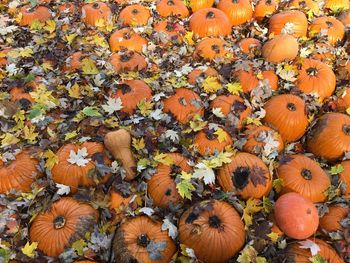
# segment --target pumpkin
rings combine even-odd
[[[83,20],[86,25],[95,26],[97,22],[103,21],[106,23],[110,23],[112,20],[112,13],[110,8],[107,3],[99,2],[96,2],[92,3],[83,5],[82,10],[82,16],[81,16]]]
[[[331,65],[335,59],[336,57],[334,53],[335,53],[335,48],[328,43],[315,43],[315,49],[313,50],[311,58],[317,60],[321,61],[329,65]]]
[[[1,47],[0,56],[0,69],[3,66],[7,65],[7,53],[11,51],[13,49],[11,48]]]
[[[253,57],[260,53],[262,45],[260,41],[258,39],[254,38],[245,38],[238,42],[240,50],[242,53],[247,55]]]
[[[131,71],[139,71],[143,70],[147,68],[147,63],[144,57],[138,53],[133,51],[128,51],[121,53],[122,54],[116,53],[112,54],[110,58],[110,62],[116,72],[117,73],[121,73]]]
[[[218,77],[218,73],[215,69],[211,67],[206,67],[208,68],[201,70],[203,69],[198,68],[191,71],[189,75],[188,73],[188,83],[192,85],[195,85],[199,80],[203,79],[203,80],[208,77]]]
[[[303,155],[298,154],[296,155],[285,156],[281,161],[281,165],[277,168],[277,172],[278,178],[282,179],[283,183],[281,193],[296,192],[315,203],[320,202],[324,202],[327,198],[325,191],[331,186],[331,182],[329,177],[321,167],[317,163],[317,162]]]
[[[332,95],[335,89],[336,83],[336,78],[334,73],[330,67],[326,64],[320,61],[312,59],[304,59],[301,64],[301,68],[298,72],[296,83],[297,88],[303,92],[308,94],[313,93],[317,93],[321,100]]]
[[[309,28],[309,37],[313,38],[319,36],[319,35],[324,36],[325,36],[329,43],[333,45],[335,45],[340,42],[343,38],[345,33],[345,29],[344,25],[340,21],[333,17],[320,17],[315,19],[312,23]]]
[[[10,90],[11,100],[11,101],[15,102],[18,101],[25,100],[33,104],[34,100],[30,94],[32,92],[36,91],[38,87],[38,83],[35,81],[31,81],[27,83],[22,87],[14,87]]]
[[[338,13],[339,11],[346,10],[350,8],[350,4],[348,0],[325,0],[325,3],[324,8],[325,8],[329,9],[335,13]]]
[[[247,153],[239,153],[231,157],[231,162],[223,165],[218,172],[218,182],[225,192],[234,192],[238,195],[245,200],[251,198],[261,198],[264,196],[268,195],[272,187],[272,178],[267,167],[261,159],[254,155]]]
[[[286,11],[275,14],[269,19],[269,34],[279,35],[284,33],[293,35],[295,38],[302,37],[306,37],[307,33],[308,25],[307,19],[304,13],[300,11],[293,10],[289,11]]]
[[[152,97],[152,90],[144,81],[140,80],[126,80],[118,85],[116,92],[111,94],[111,98],[120,98],[123,108],[120,110],[128,114],[133,114],[137,108],[137,105],[142,101],[150,101]]]
[[[305,111],[305,104],[303,100],[295,95],[287,94],[283,94],[274,96],[267,101],[264,108],[266,112],[264,119],[264,123],[270,126],[278,131],[282,138],[285,143],[296,141],[300,139],[305,133],[308,126],[308,119],[307,115]]]
[[[152,198],[153,202],[157,207],[166,208],[170,205],[176,206],[184,199],[179,195],[174,178],[183,171],[187,173],[191,171],[191,167],[187,164],[189,160],[178,153],[170,153],[166,156],[173,161],[170,165],[164,164],[159,164],[156,168],[156,172],[147,183],[147,188],[149,196]]]
[[[259,21],[260,21],[264,18],[271,15],[276,11],[278,6],[278,2],[274,0],[259,0],[257,4],[255,5],[254,10],[253,17]]]
[[[338,111],[342,111],[342,112],[346,111],[346,109],[350,107],[350,87],[347,87],[343,89],[341,93],[337,96],[335,101],[337,108]]]
[[[76,144],[66,144],[60,148],[56,154],[58,159],[58,161],[53,167],[51,171],[53,180],[57,183],[66,185],[70,187],[72,193],[76,192],[80,186],[87,187],[95,186],[96,185],[95,181],[90,174],[95,169],[97,169],[97,164],[109,165],[111,162],[107,157],[104,152],[105,150],[102,144],[94,142],[85,142],[80,145]],[[106,174],[99,182],[105,182],[109,178],[111,174]],[[80,153],[82,154],[79,160],[82,159],[85,161],[76,161],[74,156]]]
[[[320,223],[319,225],[320,229],[325,231],[328,233],[330,232],[343,231],[343,228],[341,224],[341,221],[347,217],[350,212],[350,208],[349,207],[345,207],[338,205],[332,205],[328,207],[329,211],[322,217],[320,219]]]
[[[30,26],[34,21],[44,22],[52,18],[52,14],[48,8],[44,6],[40,6],[32,7],[29,5],[25,5],[19,9],[20,15],[21,13],[21,18],[19,24],[21,26]]]
[[[220,59],[224,58],[227,52],[225,48],[225,41],[219,38],[207,38],[197,43],[195,51],[193,55],[195,59],[199,60],[200,59],[208,60],[210,61],[216,59]]]
[[[203,105],[202,107],[202,102],[198,94],[193,91],[189,89],[183,88],[178,88],[173,95],[163,101],[164,105],[163,111],[170,113],[174,116],[176,120],[182,124],[186,124],[196,115],[203,116],[204,112]]]
[[[296,243],[291,243],[293,244],[288,245],[287,250],[285,257],[286,263],[309,263],[310,261],[309,259],[312,257],[310,249],[304,248],[302,248],[300,244]],[[343,259],[341,259],[341,258],[331,246],[324,241],[316,238],[311,240],[312,241],[317,245],[320,249],[317,254],[325,261],[323,262],[336,263],[344,263]]]
[[[8,163],[4,163],[0,158],[0,194],[5,194],[9,192],[13,189],[19,192],[27,192],[31,190],[31,186],[37,176],[41,174],[37,167],[39,163],[36,159],[33,158],[28,150],[24,150],[15,156],[15,160],[9,161]]]
[[[226,14],[230,21],[233,26],[235,26],[243,24],[251,19],[253,15],[253,10],[251,2],[248,0],[220,0],[217,6],[217,8],[221,10]]]
[[[350,116],[340,113],[326,113],[318,119],[316,123],[311,131],[308,135],[307,146],[310,152],[317,156],[322,157],[330,161],[338,159],[342,157],[345,152],[350,151]]]
[[[189,23],[190,30],[194,32],[194,34],[203,37],[211,36],[215,37],[222,36],[228,36],[231,32],[231,24],[228,18],[224,12],[218,9],[214,8],[204,8],[195,12],[191,17]]]
[[[194,250],[196,257],[204,262],[213,263],[225,262],[237,254],[243,246],[245,242],[245,236],[244,225],[238,212],[225,201],[209,200],[207,201],[203,201],[191,207],[182,214],[179,223],[179,239],[181,243]]]
[[[242,88],[243,92],[248,93],[255,89],[255,88],[259,87],[259,83],[260,81],[264,83],[265,81],[268,86],[269,86],[271,90],[277,90],[278,86],[278,78],[274,71],[270,70],[266,71],[263,71],[259,74],[258,75],[254,73],[251,67],[249,71],[247,71],[242,69],[235,72],[236,77],[238,78]]]
[[[291,192],[283,195],[278,198],[275,204],[274,210],[276,222],[279,228],[289,237],[295,239],[305,239],[311,236],[315,233],[317,229],[319,224],[319,220],[318,211],[314,204],[308,199],[297,193]]]
[[[30,227],[29,233],[31,242],[38,242],[38,249],[48,256],[52,257],[56,257],[61,254],[64,250],[72,245],[76,241],[85,237],[87,231],[92,231],[94,226],[97,225],[99,213],[91,206],[89,204],[81,203],[70,197],[64,197],[51,205],[50,209],[37,215],[34,219]]]
[[[340,22],[341,21],[342,22],[344,26],[349,26],[350,24],[350,9],[346,11],[344,11],[340,14],[338,18]]]
[[[220,109],[224,116],[228,119],[229,119],[233,126],[240,130],[243,126],[243,124],[246,120],[251,114],[252,112],[252,108],[247,106],[244,104],[244,100],[240,97],[235,95],[221,95],[219,96],[218,96],[211,102],[210,107],[212,110],[218,108]]]
[[[269,62],[277,64],[286,61],[290,61],[295,59],[298,54],[299,50],[299,45],[297,41],[293,36],[289,35],[278,35],[266,42],[263,46],[262,50],[262,54],[265,60]]]
[[[346,198],[350,197],[350,161],[343,161],[341,164],[341,166],[345,169],[340,173],[339,177],[339,181],[343,184],[342,193]]]
[[[320,11],[318,4],[313,0],[292,0],[292,1],[288,3],[288,7],[293,8],[291,9],[301,10],[307,13],[308,12],[313,12],[314,14],[318,14]]]
[[[59,12],[62,13],[72,13],[80,11],[81,7],[76,4],[72,2],[64,2],[66,3],[62,3],[58,8]]]
[[[129,26],[140,26],[145,25],[147,24],[150,17],[150,13],[148,9],[145,7],[139,4],[133,4],[135,5],[130,5],[124,8],[120,13],[118,18],[124,25]]]
[[[132,203],[133,195],[128,196],[124,196],[124,195],[119,193],[115,191],[112,191],[110,194],[110,203],[109,207],[110,209],[114,209],[120,211],[122,210],[130,204]]]
[[[136,171],[136,164],[135,159],[131,150],[131,135],[126,129],[120,129],[116,131],[109,132],[105,135],[104,144],[108,151],[110,151],[113,157],[117,160],[121,162],[124,169],[126,173],[126,180],[129,181],[133,180],[137,176]]]
[[[183,34],[184,36],[186,31],[183,26],[178,23],[174,23],[169,21],[162,21],[154,25],[154,28],[153,28],[156,33],[163,34],[160,38],[160,42],[167,43],[182,43],[183,36]],[[167,39],[162,39],[164,38],[165,35]]]
[[[116,261],[122,263],[131,262],[154,263],[152,262],[166,263],[170,261],[176,250],[175,242],[168,236],[168,230],[162,230],[162,223],[145,216],[140,216],[129,219],[120,225],[116,233],[113,243],[113,249]],[[149,250],[156,245],[162,246],[165,249],[159,250],[155,257]]]
[[[189,14],[189,12],[185,4],[180,0],[160,0],[156,7],[157,12],[163,17],[176,16],[180,18],[184,18],[188,16]]]
[[[81,69],[81,62],[84,57],[84,55],[81,51],[77,51],[70,55],[66,61],[66,65],[64,66],[62,70],[64,71],[73,72],[77,71],[77,70]]]
[[[232,145],[233,142],[231,137],[229,133],[222,129],[221,133],[222,133],[220,138],[216,133],[215,134],[216,130],[207,128],[204,128],[204,129],[198,132],[195,137],[193,141],[194,144],[198,150],[198,152],[202,155],[212,155],[216,152],[219,152],[224,151],[225,147]]]
[[[123,49],[131,50],[132,51],[141,52],[144,45],[147,45],[148,41],[144,38],[138,34],[136,33],[131,29],[127,28],[123,28],[114,32],[110,37],[109,40],[110,47],[112,52],[117,52]]]
[[[271,152],[278,153],[282,152],[284,148],[284,144],[282,139],[279,133],[269,127],[262,125],[261,126],[249,125],[244,133],[247,140],[243,146],[243,150],[249,153],[258,155]]]

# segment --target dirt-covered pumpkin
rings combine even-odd
[[[264,119],[265,123],[278,131],[285,143],[286,142],[291,142],[299,140],[305,133],[309,123],[307,115],[305,111],[305,104],[303,100],[299,97],[295,95],[287,94],[273,96],[270,100],[269,99],[266,103],[264,108],[266,112]]]
[[[283,35],[278,35],[266,42],[263,46],[262,50],[262,54],[265,60],[267,60],[267,61],[275,64],[283,62],[288,61],[294,60],[297,56],[299,51],[299,45],[296,38],[290,35],[286,35],[282,34]]]
[[[225,56],[227,52],[225,48],[225,41],[220,38],[206,38],[198,43],[196,46],[195,53],[194,51],[193,57],[197,60],[203,59],[204,60],[211,61],[217,59],[223,59]]]
[[[277,174],[278,178],[282,179],[283,184],[282,188],[281,193],[296,192],[307,198],[315,203],[324,201],[328,198],[325,193],[328,188],[330,187],[331,183],[329,176],[326,173],[315,161],[302,154],[296,155],[288,155],[283,157],[280,165],[277,169]]]
[[[350,151],[350,116],[340,113],[326,113],[319,118],[308,135],[307,146],[310,152],[311,152],[317,156],[322,157],[330,161],[338,159],[342,157],[346,153],[344,152]]]
[[[340,42],[343,38],[345,33],[345,28],[341,21],[340,21],[334,17],[320,17],[315,19],[309,28],[309,37],[323,36],[327,39],[330,44],[335,45]]]
[[[143,70],[147,67],[147,63],[144,57],[138,53],[133,51],[126,51],[128,52],[116,53],[112,54],[110,58],[110,62],[116,72],[117,73],[121,73],[131,71],[139,71]]]
[[[186,6],[183,1],[179,0],[160,0],[156,7],[157,12],[163,17],[176,16],[180,18],[184,18],[188,16],[189,14],[189,12]]]
[[[271,15],[277,10],[278,2],[279,1],[271,0],[259,0],[255,6],[254,9],[253,17],[259,21],[266,17]]]
[[[338,205],[332,205],[327,208],[329,209],[327,213],[320,218],[320,223],[319,228],[324,231],[328,233],[332,232],[341,231],[343,230],[343,226],[341,225],[341,221],[347,217],[350,212],[350,208],[345,205],[344,206]]]
[[[158,207],[165,208],[171,206],[169,205],[175,206],[179,204],[182,200],[182,198],[178,192],[176,188],[176,184],[174,180],[177,175],[181,174],[182,171],[189,173],[192,170],[188,163],[189,160],[180,154],[178,153],[168,153],[167,156],[173,162],[169,165],[163,164],[159,164],[156,168],[156,172],[147,183],[147,190],[149,195],[152,199],[154,204]]]
[[[82,14],[81,16],[83,20],[86,25],[94,26],[98,23],[102,21],[106,24],[111,22],[112,20],[112,12],[108,4],[103,2],[96,2],[92,3],[86,4],[82,7]]]
[[[110,47],[112,52],[117,52],[123,49],[131,50],[132,51],[141,52],[144,45],[147,45],[148,41],[144,38],[138,34],[136,33],[131,29],[127,28],[123,28],[114,32],[110,37],[109,41]]]
[[[122,22],[124,25],[129,26],[142,26],[147,24],[150,17],[151,16],[149,11],[145,6],[138,4],[133,4],[135,5],[131,5],[127,6],[120,12],[118,20]]]
[[[44,22],[52,18],[52,16],[51,12],[47,7],[43,6],[39,6],[33,7],[29,5],[25,5],[19,9],[21,19],[20,20],[19,25],[22,26],[30,26],[33,22],[37,21],[40,22]]]
[[[247,153],[242,152],[235,155],[231,157],[231,162],[224,165],[218,170],[217,178],[220,186],[222,187],[225,192],[236,192],[240,197],[244,199],[255,198],[261,198],[264,196],[268,195],[272,187],[272,178],[267,167],[261,159],[254,155]]]
[[[244,225],[239,214],[232,206],[225,202],[213,200],[206,201],[203,201],[191,207],[182,214],[179,224],[179,239],[181,243],[194,250],[195,254],[199,259],[209,263],[217,263],[224,262],[237,254],[243,246],[245,242],[245,236]]]
[[[158,262],[161,263],[169,263],[176,250],[175,242],[168,236],[168,230],[162,230],[162,223],[154,220],[146,216],[139,216],[127,220],[118,228],[113,243],[113,249],[115,256],[116,262],[125,263],[135,262],[150,263]],[[158,247],[162,249],[152,249]]]
[[[300,11],[295,10],[286,11],[277,13],[272,16],[269,20],[269,34],[273,33],[275,35],[286,34],[290,34],[296,37],[306,37],[308,28],[308,22],[305,14]]]
[[[217,8],[221,10],[226,14],[230,21],[233,26],[235,26],[243,24],[251,19],[253,15],[253,10],[251,2],[248,0],[220,0],[217,6]]]
[[[232,139],[230,134],[223,129],[219,128],[220,130],[211,129],[207,128],[204,128],[204,129],[198,132],[195,137],[193,141],[194,144],[198,150],[198,152],[202,155],[211,155],[217,152],[223,151],[225,148],[233,143]],[[219,131],[220,133],[217,132]]]
[[[344,170],[340,173],[339,178],[339,180],[342,184],[342,193],[345,197],[349,198],[350,196],[350,161],[346,160],[347,161],[344,161],[340,164],[343,168]]]

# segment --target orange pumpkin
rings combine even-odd
[[[110,62],[116,72],[117,73],[121,73],[131,71],[139,71],[143,70],[147,68],[147,63],[144,57],[138,53],[133,51],[128,51],[121,53],[122,54],[116,53],[112,54],[110,58]]]
[[[339,181],[342,182],[343,186],[342,193],[346,198],[350,197],[350,161],[343,161],[341,164],[344,169],[345,170],[341,172],[339,176]]]
[[[20,26],[29,26],[35,21],[44,22],[52,18],[52,14],[48,8],[44,6],[40,6],[32,7],[29,5],[25,5],[19,9],[19,11],[21,15],[21,19],[19,23]]]
[[[238,43],[240,50],[242,53],[253,57],[260,53],[261,51],[262,44],[261,43],[258,39],[254,38],[244,38]]]
[[[350,208],[338,205],[332,205],[328,207],[329,209],[328,213],[327,213],[322,217],[320,219],[320,226],[319,224],[320,229],[325,231],[328,233],[330,232],[343,231],[343,228],[340,222],[347,217],[350,212]]]
[[[278,86],[278,78],[274,71],[269,70],[267,71],[263,71],[259,74],[258,75],[254,73],[252,69],[249,70],[251,71],[240,70],[235,72],[235,74],[239,80],[240,83],[243,91],[246,93],[248,93],[255,89],[255,88],[259,87],[259,83],[260,81],[264,83],[265,81],[268,86],[269,86],[271,90],[277,90]]]
[[[336,57],[334,53],[335,53],[335,49],[328,43],[315,43],[315,48],[312,53],[312,58],[318,60],[319,60],[330,65],[332,64]]]
[[[188,80],[189,84],[194,85],[201,79],[203,79],[203,80],[208,77],[218,77],[218,73],[214,68],[210,67],[207,68],[203,70],[199,69],[199,68],[192,70],[188,76]]]
[[[81,7],[76,4],[72,2],[66,2],[62,4],[58,7],[59,12],[62,13],[72,13],[80,11]]]
[[[109,207],[110,209],[114,209],[120,211],[122,210],[130,204],[133,198],[133,195],[128,196],[124,196],[124,195],[119,193],[115,191],[112,191],[110,194],[110,203]]]
[[[85,4],[82,8],[82,16],[81,16],[83,20],[86,25],[95,26],[97,22],[98,22],[102,20],[106,23],[110,23],[112,20],[112,13],[110,8],[107,3],[99,2],[94,2],[96,3]]]
[[[66,61],[66,65],[63,67],[63,71],[73,72],[79,70],[81,67],[81,60],[83,59],[84,55],[82,52],[78,51],[76,52],[75,52],[71,55],[70,55]]]
[[[3,66],[7,65],[7,53],[11,51],[12,49],[13,48],[8,48],[0,46],[1,47],[0,56],[0,69]]]
[[[289,35],[278,35],[266,42],[263,46],[262,50],[262,54],[265,60],[269,62],[277,64],[286,61],[294,60],[297,56],[299,51],[299,45],[297,41],[293,36]]]
[[[286,142],[291,142],[299,140],[304,134],[308,126],[308,119],[307,115],[305,111],[305,104],[303,100],[297,96],[289,94],[283,94],[274,96],[266,102],[265,107],[266,114],[264,118],[264,122],[270,126],[278,131],[285,143]]]
[[[156,7],[157,12],[163,17],[176,16],[180,18],[184,18],[188,16],[189,14],[189,12],[185,4],[180,0],[160,0]]]
[[[189,7],[191,8],[192,12],[196,12],[197,10],[205,8],[209,8],[213,6],[215,0],[189,0]]]
[[[262,126],[249,125],[244,133],[247,140],[243,146],[244,151],[249,153],[259,155],[267,152],[273,152],[278,153],[282,152],[284,148],[284,144],[282,139],[279,133],[269,127],[261,125]],[[271,140],[273,141],[274,145],[271,145]]]
[[[204,8],[195,12],[191,17],[189,23],[190,30],[194,32],[194,34],[203,37],[211,36],[215,37],[220,36],[228,36],[231,32],[231,24],[228,18],[224,12],[218,9],[214,8]]]
[[[112,98],[119,98],[121,99],[123,108],[122,107],[121,111],[129,114],[133,114],[137,108],[138,102],[139,104],[142,100],[149,101],[150,101],[152,97],[152,91],[151,89],[144,81],[140,80],[127,80],[122,83],[118,85],[118,88],[116,92],[111,95]]]
[[[288,7],[293,8],[291,9],[301,10],[305,12],[306,13],[310,11],[311,11],[315,14],[318,14],[320,10],[318,4],[313,0],[292,0],[292,1],[288,3]]]
[[[191,207],[182,214],[179,224],[179,239],[181,243],[194,250],[196,257],[204,262],[213,263],[225,262],[237,254],[243,246],[245,242],[245,236],[244,225],[237,211],[226,202],[214,200],[207,201],[204,201]]]
[[[154,262],[165,263],[169,262],[176,251],[176,247],[174,242],[168,235],[168,231],[162,229],[162,223],[151,219],[145,216],[139,216],[128,220],[121,224],[116,233],[113,243],[113,248],[116,260],[116,262],[131,262],[154,263]],[[160,245],[163,249],[159,249],[155,256],[151,249],[156,245]]]
[[[160,38],[160,42],[167,43],[182,43],[183,37],[184,36],[186,31],[183,26],[178,23],[174,23],[169,21],[162,21],[154,25],[154,31],[164,35],[166,36],[166,39]]]
[[[310,151],[317,156],[322,157],[330,161],[338,159],[342,157],[346,151],[350,151],[350,116],[340,113],[326,113],[318,119],[316,124],[308,135],[307,146]]]
[[[308,199],[297,193],[291,192],[286,194],[285,194],[278,198],[275,204],[274,211],[277,224],[282,231],[289,237],[295,239],[305,239],[311,236],[315,233],[317,229],[319,224],[319,220],[318,211],[314,204]]]
[[[261,198],[264,196],[268,195],[272,187],[272,178],[267,167],[261,159],[254,155],[247,153],[239,153],[231,157],[231,162],[222,166],[218,172],[218,182],[225,192],[234,192],[242,198],[246,200],[250,198]]]
[[[350,4],[348,0],[325,0],[325,3],[324,8],[329,9],[333,12],[336,13],[340,12],[338,11],[346,10],[350,8]]]
[[[88,204],[81,203],[70,197],[64,197],[51,205],[50,209],[36,216],[31,225],[29,233],[31,242],[38,242],[38,249],[48,256],[53,257],[59,256],[66,248],[71,246],[71,244],[80,239],[84,238],[87,231],[92,231],[94,226],[98,224],[98,212],[93,207]]]
[[[193,141],[194,145],[196,145],[196,147],[201,155],[212,155],[216,152],[220,152],[224,150],[226,146],[232,145],[233,142],[231,137],[229,133],[228,133],[224,130],[221,132],[223,133],[225,137],[220,139],[213,129],[205,128],[197,133]]]
[[[257,4],[255,5],[254,10],[253,17],[259,21],[260,21],[264,18],[271,15],[276,11],[278,6],[278,2],[274,0],[259,0]]]
[[[233,26],[239,25],[243,24],[251,19],[253,15],[253,10],[251,2],[248,0],[220,0],[218,4],[217,8],[221,10],[226,14],[230,21]]]
[[[300,11],[290,10],[292,11],[286,11],[275,14],[269,19],[269,34],[273,33],[275,35],[279,35],[284,33],[284,32],[292,35],[297,38],[298,37],[306,37],[307,34],[308,24],[305,14]]]
[[[27,192],[31,190],[31,186],[37,176],[41,174],[37,167],[39,163],[36,159],[32,158],[29,151],[25,150],[15,156],[15,160],[9,161],[8,163],[4,163],[0,158],[0,194],[5,194],[9,192],[13,189],[20,192]]]
[[[337,107],[337,110],[340,111],[344,112],[346,109],[350,107],[350,87],[347,87],[342,90],[341,91],[341,92],[337,97],[335,102]]]
[[[225,56],[227,52],[225,48],[225,41],[219,38],[207,38],[197,43],[195,51],[193,55],[195,59],[199,60],[200,59],[208,60],[210,61],[216,59],[223,59]]]
[[[119,15],[119,19],[124,25],[129,26],[140,26],[145,25],[147,24],[150,17],[150,13],[148,9],[145,7],[139,4],[133,4],[135,5],[130,5],[126,7],[121,11]]]
[[[303,92],[308,94],[313,93],[317,93],[321,100],[332,95],[335,89],[336,83],[336,78],[334,73],[328,65],[321,62],[317,60],[309,59],[304,59],[301,64],[301,68],[298,72],[298,76],[296,82],[297,88]]]
[[[144,45],[147,45],[148,41],[144,38],[138,34],[136,33],[131,29],[127,28],[123,28],[123,29],[115,31],[110,37],[109,41],[110,47],[112,52],[117,52],[123,49],[131,50],[132,51],[141,52]]]
[[[74,144],[67,144],[61,147],[56,154],[58,158],[58,162],[53,167],[51,171],[53,180],[57,183],[66,185],[70,187],[72,194],[76,192],[80,186],[89,187],[97,185],[95,181],[90,174],[96,169],[96,165],[99,164],[109,165],[111,162],[107,157],[104,152],[104,148],[102,144],[93,142],[85,142],[80,145]],[[102,179],[99,179],[100,182],[105,182],[109,178],[111,174],[105,174]],[[77,158],[81,161],[78,161],[73,157],[81,151],[84,157]]]
[[[170,113],[174,116],[176,120],[182,124],[186,124],[196,115],[203,116],[204,112],[203,105],[202,107],[202,102],[198,94],[193,91],[189,89],[183,88],[179,88],[174,92],[176,93],[163,101],[164,105],[164,112]]]
[[[326,36],[326,38],[330,44],[335,45],[341,41],[344,37],[345,32],[345,28],[343,24],[340,21],[333,17],[320,17],[315,19],[309,28],[309,37],[314,38],[312,37],[316,37],[320,35],[322,36]]]
[[[331,186],[331,182],[329,177],[321,167],[313,160],[303,155],[299,154],[295,155],[286,156],[282,159],[281,164],[277,169],[277,175],[283,182],[281,193],[295,192],[300,194],[315,203],[325,201],[327,197],[324,192]]]
[[[175,184],[174,177],[179,174],[183,171],[187,173],[191,171],[191,167],[187,164],[189,160],[178,153],[170,153],[166,155],[172,160],[172,165],[160,164],[157,165],[156,172],[147,183],[148,187],[147,188],[149,195],[152,199],[154,204],[158,207],[165,208],[169,207],[169,205],[175,206],[182,202],[182,198],[179,194]]]
[[[344,26],[349,26],[350,24],[350,8],[349,10],[343,11],[338,18],[340,22],[341,21],[342,22]]]
[[[30,94],[30,92],[36,91],[38,87],[38,83],[36,82],[40,79],[36,79],[36,81],[31,81],[27,83],[22,87],[15,87],[10,90],[11,100],[11,101],[15,102],[18,101],[25,100],[33,104],[34,100]]]

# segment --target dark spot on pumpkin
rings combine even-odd
[[[209,11],[206,16],[206,18],[211,19],[215,18],[215,16],[214,12],[210,11]]]
[[[306,2],[304,1],[300,1],[299,4],[300,7],[305,8],[306,6]]]
[[[350,135],[350,125],[344,124],[346,125],[343,125],[342,129],[343,131],[346,135]]]
[[[144,247],[148,247],[147,246],[150,242],[150,241],[147,235],[145,234],[140,234],[142,235],[138,236],[137,240],[137,244],[140,246]]]
[[[209,218],[209,226],[213,228],[219,228],[221,225],[221,220],[215,215],[210,217]]]
[[[29,85],[24,87],[24,91],[28,93],[33,91],[34,90],[33,86]]]
[[[120,60],[123,62],[128,62],[131,58],[133,55],[134,54],[130,52],[130,54],[124,54],[120,55]]]
[[[198,218],[198,214],[196,213],[191,212],[187,217],[185,221],[186,224],[189,224],[194,223],[192,222]]]
[[[244,112],[247,108],[247,107],[244,103],[237,100],[232,104],[231,109],[236,113],[240,113]]]
[[[98,152],[94,153],[91,157],[92,161],[96,161],[95,162],[100,164],[104,164],[104,154],[100,152]]]
[[[124,83],[125,84],[120,84],[119,83],[118,88],[120,88],[123,94],[124,95],[131,92],[131,90],[130,86]]]
[[[167,0],[167,5],[171,6],[175,5],[174,1],[170,0],[168,2]]]
[[[55,230],[56,229],[60,229],[64,227],[66,222],[66,220],[64,216],[59,216],[55,217],[53,222]]]
[[[123,34],[123,38],[127,40],[131,38],[130,33],[128,32],[124,32]]]
[[[333,27],[333,23],[329,21],[326,21],[326,24],[328,28],[329,28]]]
[[[232,181],[234,186],[238,189],[242,189],[248,184],[250,175],[250,168],[248,167],[238,166],[233,172]]]
[[[317,68],[311,67],[307,69],[306,68],[306,73],[310,76],[316,76],[318,72]]]
[[[187,106],[187,102],[185,98],[184,97],[180,97],[178,100],[179,104],[183,106]]]
[[[98,9],[99,7],[99,3],[95,2],[92,6],[94,9]]]
[[[137,15],[139,13],[138,9],[133,9],[132,12],[133,15]]]
[[[168,188],[165,193],[166,196],[170,196],[172,191],[170,188]]]
[[[312,212],[310,208],[307,209],[307,213],[309,216]]]
[[[31,102],[27,99],[23,98],[19,100],[19,102],[21,109],[26,110],[28,110],[30,108],[31,104]]]
[[[218,45],[214,44],[211,46],[211,49],[217,54],[221,53],[220,52],[220,47]]]

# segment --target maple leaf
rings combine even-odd
[[[250,176],[249,174],[250,179],[255,187],[256,187],[259,185],[264,185],[265,187],[268,178],[266,174],[266,171],[260,167],[254,165],[254,166],[250,168]]]
[[[40,133],[36,133],[35,130],[36,127],[34,126],[30,126],[32,127],[25,126],[23,130],[24,131],[24,135],[23,138],[28,141],[28,143],[32,144],[36,142],[36,139],[39,134]]]
[[[1,142],[1,148],[3,148],[10,145],[18,143],[21,140],[17,138],[17,136],[10,133],[7,133],[1,136],[0,137],[2,139]]]
[[[273,182],[273,187],[278,194],[282,189],[284,185],[283,180],[280,178],[276,179],[274,179]]]
[[[311,253],[312,257],[313,256],[317,255],[320,250],[320,247],[314,242],[308,239],[305,240],[297,242],[301,245],[298,247],[305,249],[309,249]]]
[[[56,22],[53,20],[50,20],[46,21],[46,26],[45,24],[44,29],[50,33],[53,33],[56,29]]]
[[[99,112],[97,107],[90,106],[92,107],[85,107],[82,111],[86,116],[93,117],[97,117],[102,115]]]
[[[50,170],[52,169],[54,165],[58,163],[58,157],[53,151],[49,149],[50,150],[46,150],[43,154],[43,157],[47,159],[45,165],[45,167],[49,169]]]
[[[230,83],[226,85],[227,90],[232,94],[235,95],[239,95],[241,91],[242,93],[243,91],[241,84],[238,82],[235,83]]]
[[[76,154],[72,149],[70,152],[69,159],[68,157],[67,161],[72,164],[76,164],[78,166],[83,166],[83,167],[87,165],[91,159],[90,158],[86,158],[88,155],[87,149],[88,148],[84,147],[80,149],[79,148]]]
[[[217,138],[220,143],[224,142],[225,140],[226,142],[227,136],[227,135],[225,131],[222,129],[220,128],[218,129],[213,133],[217,135]]]
[[[165,218],[164,220],[163,218],[162,231],[166,231],[166,230],[168,231],[168,235],[174,240],[175,240],[178,234],[178,230],[177,228],[169,219]]]
[[[225,116],[222,112],[221,108],[214,108],[213,107],[212,112],[216,117],[221,118],[225,118]]]
[[[109,97],[106,104],[102,105],[103,110],[109,114],[111,114],[122,109],[123,108],[121,99],[120,97],[116,98]]]
[[[148,116],[152,111],[152,110],[154,103],[152,103],[143,99],[143,100],[140,101],[137,105],[138,109],[140,110],[142,115],[144,116]]]
[[[80,98],[82,97],[81,94],[79,85],[76,82],[69,90],[68,88],[68,93],[70,97],[79,99]]]
[[[71,44],[73,41],[78,35],[75,33],[71,34],[69,34],[65,36],[65,40],[67,41],[68,45],[72,45]]]
[[[83,256],[84,252],[84,248],[88,245],[87,244],[83,239],[78,239],[80,240],[75,241],[72,245],[71,247],[76,251],[79,256]]]
[[[141,213],[145,214],[149,216],[152,216],[155,211],[151,208],[149,207],[142,207],[144,208],[140,208],[139,211]]]
[[[170,165],[174,163],[174,160],[168,155],[163,153],[159,154],[159,153],[154,156],[154,161],[167,165]]]
[[[338,164],[336,165],[331,167],[330,174],[332,175],[336,175],[342,173],[344,171],[344,167],[340,164]]]
[[[247,124],[255,124],[257,126],[261,126],[262,124],[260,120],[260,118],[255,118],[247,117]]]
[[[191,200],[192,196],[192,194],[191,192],[195,190],[195,188],[192,184],[190,180],[180,180],[182,181],[178,183],[177,182],[176,187],[179,193],[182,198],[186,198],[190,200]]]
[[[320,255],[318,253],[316,256],[310,257],[308,258],[311,263],[327,263],[329,262]]]
[[[222,86],[219,81],[217,77],[209,76],[207,77],[206,77],[202,83],[203,88],[206,93],[214,93],[221,89],[222,87]]]
[[[206,165],[207,166],[211,168],[215,168],[220,167],[225,163],[229,163],[232,161],[230,157],[234,154],[230,152],[220,152],[217,156],[209,160],[208,160],[203,161]]]
[[[273,243],[277,243],[277,242],[279,238],[279,234],[274,232],[270,232],[272,233],[267,234],[267,237],[269,237]]]
[[[144,139],[142,138],[138,140],[137,138],[132,138],[132,143],[133,147],[137,150],[140,150],[144,148],[145,146]]]
[[[184,39],[185,42],[189,45],[194,45],[193,36],[193,32],[191,31],[187,31],[183,39]]]
[[[174,142],[179,140],[179,136],[177,132],[173,130],[169,129],[165,132],[165,134],[166,138],[170,138],[170,140]]]
[[[258,256],[258,253],[253,246],[249,245],[242,250],[238,258],[237,257],[237,262],[242,263],[265,263],[267,262],[266,258]]]
[[[59,195],[66,195],[70,193],[70,187],[66,185],[62,184],[56,183],[56,186],[58,189],[56,193]]]
[[[263,208],[261,200],[251,198],[247,200],[246,205],[243,212],[243,219],[245,223],[245,227],[247,228],[252,224],[253,216],[256,213],[262,210]]]
[[[214,184],[215,182],[215,174],[213,170],[204,163],[203,162],[199,162],[201,163],[196,164],[193,175],[193,178],[201,180],[203,179],[205,184]]]
[[[30,242],[27,242],[23,248],[21,250],[23,254],[31,258],[33,258],[35,255],[35,250],[37,249],[38,243],[36,242],[34,242],[30,244]]]
[[[95,63],[92,59],[88,58],[83,58],[81,62],[81,68],[83,72],[83,74],[88,75],[94,75],[99,73],[99,70],[97,68]]]

